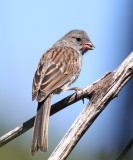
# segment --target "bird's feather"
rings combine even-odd
[[[71,48],[65,47],[64,46],[61,50],[61,47],[56,47],[49,50],[43,55],[41,59],[34,77],[32,89],[32,100],[37,99],[37,101],[41,101],[47,97],[50,93],[54,92],[55,89],[59,88],[68,82],[73,75],[74,74],[79,70],[78,60],[78,56],[77,51]],[[51,53],[52,54],[52,58],[48,58],[51,57]],[[72,58],[73,57],[75,58]]]

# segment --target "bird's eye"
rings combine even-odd
[[[76,38],[76,39],[78,42],[81,41],[81,38]]]

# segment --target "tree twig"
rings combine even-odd
[[[76,93],[73,94],[65,98],[51,106],[51,110],[50,115],[52,115],[74,103],[84,98],[89,98],[90,93],[92,86],[93,85],[89,86],[81,90],[80,92]],[[27,121],[20,125],[14,129],[10,131],[4,135],[0,137],[0,147],[1,147],[15,138],[26,132],[28,130],[33,127],[35,116],[33,117]]]
[[[133,137],[130,141],[121,152],[117,158],[116,160],[122,160],[124,157],[126,155],[133,145]]]

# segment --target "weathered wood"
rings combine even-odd
[[[52,115],[74,103],[80,100],[89,96],[89,91],[91,87],[92,86],[89,86],[85,88],[80,91],[81,92],[75,93],[65,98],[51,106],[51,110],[50,115]],[[35,118],[35,116],[33,117],[27,121],[22,124],[18,126],[14,129],[10,131],[4,135],[0,137],[0,147],[1,147],[15,138],[26,132],[28,130],[33,127],[34,122]]]
[[[119,92],[122,88],[128,81],[130,79],[133,77],[133,51],[124,62],[113,72],[106,74],[105,77],[100,80],[96,83],[95,83],[91,89],[91,97],[90,101],[80,114],[71,127],[60,142],[49,158],[48,160],[63,160],[67,158],[67,157],[80,139],[93,122],[101,112],[107,105],[111,100],[117,96]]]

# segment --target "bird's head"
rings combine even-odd
[[[88,50],[93,50],[95,48],[93,44],[91,42],[89,37],[85,31],[81,30],[73,30],[71,31],[64,36],[58,41],[53,45],[56,46],[63,46],[70,47],[76,50],[78,51],[76,52],[80,52],[82,55]]]

